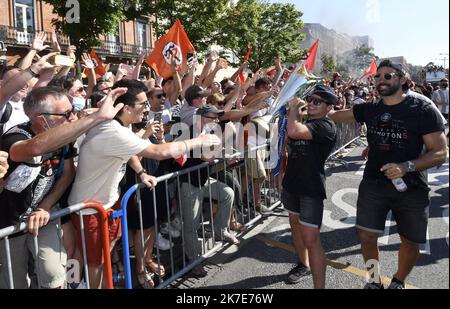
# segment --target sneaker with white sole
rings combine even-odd
[[[160,233],[165,235],[169,235],[173,238],[177,238],[181,236],[181,233],[170,224],[170,226],[168,222],[161,224],[160,229]]]
[[[165,251],[169,250],[173,247],[173,243],[172,243],[168,240],[163,237],[159,232],[156,238],[155,245],[159,250]]]

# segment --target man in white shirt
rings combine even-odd
[[[128,92],[116,99],[116,104],[124,103],[124,106],[114,120],[106,121],[89,131],[81,146],[79,161],[76,178],[68,202],[73,205],[87,200],[100,201],[109,212],[119,199],[118,187],[120,180],[124,177],[127,161],[146,185],[153,188],[156,184],[156,179],[146,173],[136,156],[159,160],[179,157],[197,147],[220,144],[220,140],[216,136],[203,134],[191,140],[180,142],[156,145],[138,137],[129,129],[130,125],[142,122],[145,112],[148,111],[147,88],[142,82],[134,80],[121,80],[114,85],[112,89],[121,88],[128,88]],[[86,242],[88,258],[90,286],[94,288],[102,288],[102,277],[103,255],[99,245],[100,241],[99,224],[93,212],[85,212],[86,216],[83,217],[88,236]],[[109,234],[112,247],[121,234],[120,219],[110,221]],[[79,234],[80,225],[78,216],[73,216],[72,221]],[[79,238],[78,246],[82,245]]]

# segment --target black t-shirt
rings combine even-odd
[[[55,152],[39,157],[35,157],[31,162],[15,162],[9,159],[8,163],[10,168],[6,177],[5,188],[0,195],[0,228],[4,228],[13,225],[26,221],[28,217],[51,190],[54,186],[64,153],[64,159],[68,159],[75,156],[76,151],[72,146],[67,152],[62,149]],[[36,135],[32,132],[30,123],[25,123],[10,129],[2,138],[2,146],[1,150],[9,152],[11,146],[20,141],[30,139]]]
[[[313,136],[313,140],[288,140],[288,166],[283,181],[283,188],[291,194],[302,195],[326,199],[325,178],[325,171],[324,166],[326,160],[331,153],[335,145],[336,141],[337,131],[336,126],[333,121],[328,118],[321,118],[323,119],[310,120],[305,123]]]
[[[428,134],[445,130],[445,126],[438,110],[432,106],[432,103],[421,98],[408,95],[406,99],[399,104],[392,106],[385,105],[382,100],[377,103],[356,105],[353,110],[356,121],[367,123],[367,136],[370,148],[368,160],[366,166],[364,177],[366,179],[378,179],[390,181],[380,170],[383,165],[390,163],[401,163],[418,159],[425,150],[425,146],[423,140],[423,136]],[[428,188],[426,172],[415,172],[406,174],[403,179],[409,187],[421,187]]]

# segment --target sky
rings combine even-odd
[[[404,56],[409,63],[416,65],[427,65],[430,61],[440,65],[444,65],[443,57],[447,58],[446,67],[449,67],[449,56],[439,54],[449,54],[449,0],[290,0],[271,0],[271,2],[291,3],[296,5],[297,9],[303,12],[303,21],[307,23],[319,23],[338,32],[353,35],[369,35],[374,41],[376,55],[382,58],[387,57]]]

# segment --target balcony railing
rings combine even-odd
[[[144,51],[151,52],[151,49],[136,45],[112,42],[102,42],[100,46],[95,49],[97,53],[103,56],[132,57],[136,57]],[[15,27],[0,25],[0,41],[4,43],[6,47],[10,46],[17,47],[30,47],[35,37],[35,32],[31,32],[21,31]],[[62,35],[58,35],[58,40],[61,47],[64,51],[69,46],[70,42],[69,37]],[[51,44],[52,32],[46,32],[46,39],[45,44]]]
[[[120,43],[112,42],[102,42],[100,46],[95,48],[97,53],[103,55],[107,55],[127,57],[134,57],[140,54],[145,50],[148,54],[153,49],[147,48],[141,46],[129,44]]]
[[[4,42],[6,46],[27,47],[31,46],[35,36],[36,32],[30,32],[22,31],[14,27],[7,26],[3,25],[0,25],[0,41]],[[62,48],[67,48],[70,42],[68,37],[63,35],[58,35],[58,42]],[[51,32],[45,32],[46,36],[45,43],[47,44],[51,44],[52,34]]]

